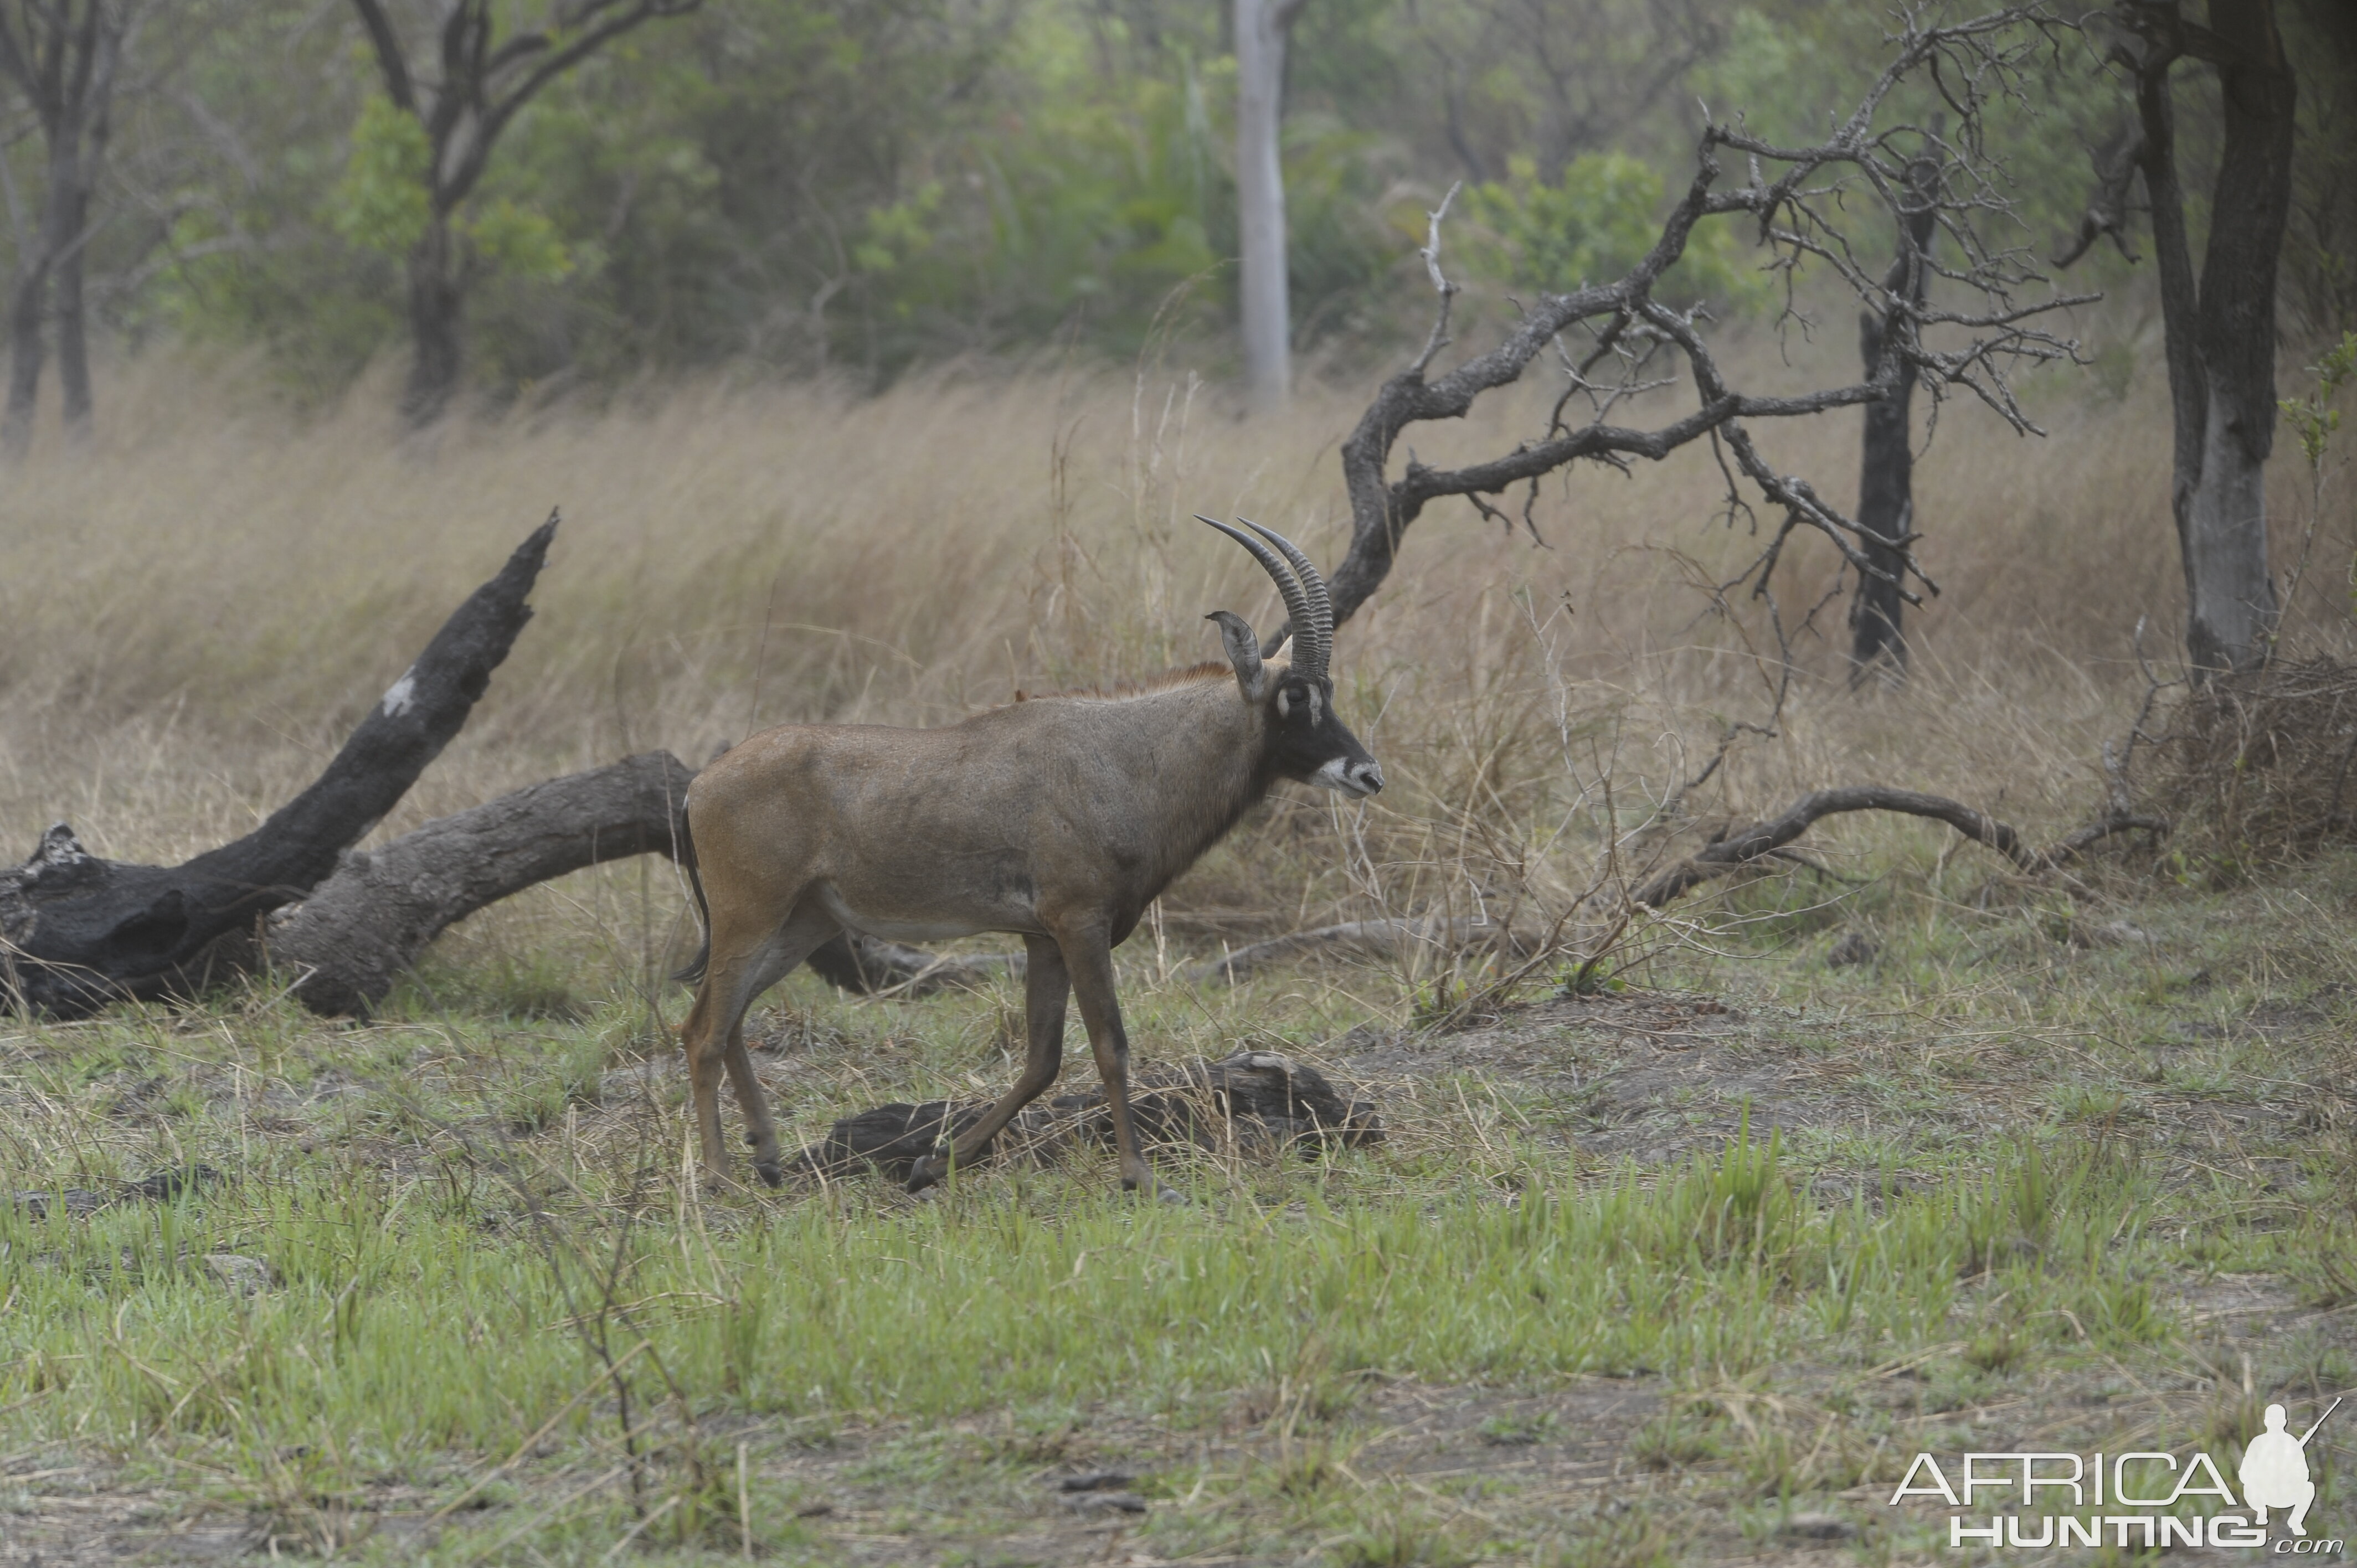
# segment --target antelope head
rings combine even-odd
[[[1332,682],[1329,671],[1334,621],[1327,584],[1308,557],[1282,535],[1245,520],[1244,526],[1262,538],[1200,515],[1197,519],[1230,536],[1250,552],[1275,582],[1287,609],[1291,630],[1289,664],[1265,664],[1253,627],[1234,613],[1221,609],[1205,617],[1218,625],[1244,702],[1264,710],[1267,740],[1265,764],[1274,775],[1359,797],[1372,795],[1384,785],[1381,767],[1334,712]]]

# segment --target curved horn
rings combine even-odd
[[[1296,640],[1296,663],[1305,647],[1314,653],[1317,648],[1313,604],[1305,589],[1277,555],[1253,536],[1226,524],[1196,513],[1197,519],[1233,539],[1254,555],[1277,585],[1287,610],[1288,618]]]
[[[1246,527],[1260,534],[1284,554],[1298,577],[1307,597],[1310,618],[1306,636],[1311,650],[1311,667],[1304,668],[1302,672],[1314,678],[1325,678],[1329,673],[1334,623],[1332,606],[1327,584],[1306,553],[1280,534],[1249,520],[1238,519]]]

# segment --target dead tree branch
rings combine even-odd
[[[2043,848],[2029,847],[2013,827],[1965,804],[1943,797],[1875,786],[1852,786],[1813,791],[1801,798],[1781,816],[1740,828],[1647,881],[1632,897],[1640,905],[1660,909],[1708,879],[1772,857],[1825,816],[1864,811],[1883,811],[1943,822],[1966,838],[2003,854],[2018,869],[2030,875],[2053,870],[2073,860],[2098,841],[2122,832],[2141,831],[2165,835],[2170,824],[2163,818],[2115,811]]]
[[[1798,529],[1821,533],[1861,577],[1889,580],[1900,600],[1921,603],[1910,582],[1937,592],[1901,538],[1889,567],[1888,538],[1828,504],[1804,478],[1781,473],[1757,446],[1751,425],[1879,402],[1912,372],[1936,400],[1968,392],[2019,432],[2038,430],[2014,397],[2010,378],[2017,365],[2077,358],[2078,345],[2038,325],[2046,314],[2097,296],[2025,294],[2047,281],[2029,251],[1987,237],[2013,224],[2016,210],[2002,166],[1985,147],[1983,116],[1999,99],[2028,102],[2024,73],[2059,23],[2033,4],[1946,25],[1929,25],[1924,8],[1910,9],[1892,40],[1893,57],[1846,121],[1816,145],[1785,147],[1751,134],[1740,121],[1709,123],[1700,137],[1694,180],[1665,219],[1654,246],[1620,280],[1540,297],[1500,345],[1429,380],[1458,289],[1438,264],[1440,209],[1420,253],[1439,296],[1434,327],[1418,356],[1383,384],[1340,451],[1352,519],[1351,544],[1329,579],[1337,622],[1348,618],[1387,577],[1405,532],[1433,499],[1461,496],[1487,516],[1504,515],[1486,499],[1587,459],[1621,466],[1635,456],[1657,461],[1695,440],[1712,437],[1728,457],[1729,515],[1751,514],[1740,489],[1747,481],[1784,518],[1739,582],[1763,595],[1788,537]],[[1730,383],[1700,332],[1701,308],[1672,309],[1656,295],[1700,223],[1746,220],[1765,252],[1764,269],[1790,277],[1805,264],[1833,270],[1886,326],[1879,357],[1864,380],[1792,397],[1752,393]],[[1566,372],[1594,410],[1587,423],[1566,426],[1560,401],[1545,433],[1489,460],[1442,469],[1412,459],[1395,478],[1387,467],[1401,434],[1415,424],[1463,417],[1483,392],[1514,382],[1536,357],[1584,323],[1597,337],[1598,353]],[[1689,413],[1650,427],[1608,422],[1616,406],[1658,379],[1653,352],[1616,352],[1632,333],[1684,360],[1695,393]],[[1899,286],[1852,251],[1853,233],[1889,233],[1889,223],[1945,233],[1944,260],[1924,252]],[[1898,87],[1920,76],[1936,76],[1956,125],[1878,123]],[[1740,155],[1749,176],[1740,187],[1720,187],[1723,155]],[[1620,365],[1619,380],[1598,386],[1587,378],[1606,359]],[[1280,624],[1265,643],[1271,653],[1287,633]]]

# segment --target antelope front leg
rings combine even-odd
[[[950,1159],[934,1156],[920,1158],[912,1168],[907,1189],[920,1192],[938,1182],[952,1163],[961,1169],[978,1157],[1014,1115],[1048,1089],[1060,1075],[1070,981],[1061,953],[1051,938],[1026,936],[1027,1062],[1015,1086],[954,1143]]]
[[[1168,1201],[1184,1202],[1183,1195],[1158,1183],[1139,1148],[1129,1101],[1127,1079],[1128,1046],[1117,999],[1110,947],[1102,927],[1067,934],[1060,940],[1112,1113],[1124,1190],[1146,1190]]]

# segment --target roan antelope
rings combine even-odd
[[[1157,897],[1283,778],[1364,797],[1383,788],[1381,768],[1334,713],[1329,666],[1334,620],[1326,584],[1307,556],[1278,534],[1248,522],[1276,552],[1242,531],[1201,518],[1244,546],[1277,583],[1294,630],[1291,661],[1264,663],[1252,627],[1230,611],[1215,611],[1229,663],[1207,663],[1112,693],[1082,692],[1022,700],[942,728],[786,725],[750,737],[705,768],[688,790],[686,861],[706,929],[705,948],[680,978],[701,983],[682,1034],[707,1178],[726,1178],[717,1098],[724,1061],[745,1114],[757,1172],[771,1187],[781,1182],[778,1135],[743,1041],[742,1017],[752,1000],[844,929],[896,940],[935,941],[996,930],[1026,941],[1028,1059],[1015,1085],[942,1156],[919,1162],[909,1186],[915,1192],[977,1157],[1015,1113],[1047,1090],[1060,1071],[1067,994],[1075,990],[1112,1112],[1124,1188],[1158,1190],[1138,1146],[1127,1099],[1127,1047],[1110,957]]]

